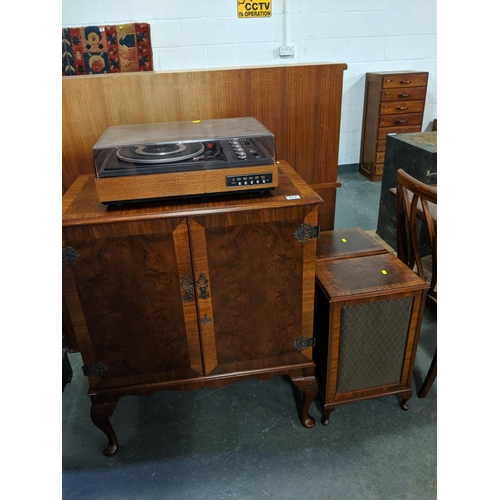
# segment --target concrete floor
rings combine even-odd
[[[87,396],[88,384],[81,370],[81,356],[70,352],[69,357],[74,373],[72,381],[65,387],[62,396],[62,496],[64,500],[90,499],[123,500],[147,499],[204,500],[242,499],[303,500],[354,500],[437,499],[437,380],[424,400],[415,395],[409,401],[410,411],[402,411],[395,396],[342,405],[332,414],[330,426],[320,424],[321,413],[316,401],[310,412],[317,422],[313,429],[305,429],[300,423],[297,410],[301,395],[287,377],[279,377],[267,381],[249,380],[221,388],[186,392],[164,392],[145,397],[124,397],[119,402],[111,420],[121,445],[117,455],[108,459],[101,453],[107,438],[90,421],[90,400]],[[358,226],[366,230],[376,230],[381,183],[372,183],[356,172],[339,173],[340,188],[337,196],[336,229]],[[413,386],[419,386],[429,366],[436,344],[436,318],[426,311],[416,361]]]

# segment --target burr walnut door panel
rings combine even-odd
[[[298,337],[312,338],[314,275],[316,239],[301,243],[294,234],[301,224],[317,224],[317,210],[308,207],[304,217],[293,219],[285,219],[275,214],[276,219],[261,223],[259,213],[247,213],[243,222],[239,220],[237,215],[228,219],[224,217],[190,218],[189,225],[195,278],[197,283],[197,298],[200,321],[200,333],[205,370],[207,375],[211,375],[270,368],[312,362],[312,347],[305,347],[302,351],[293,346]]]
[[[65,243],[79,254],[74,265],[62,267],[66,301],[76,321],[80,320],[79,342],[85,367],[91,371],[89,379],[94,387],[104,387],[128,384],[155,382],[201,376],[203,372],[191,262],[187,222],[184,218],[154,221],[107,224],[65,229]],[[94,378],[92,372],[96,366],[99,377]],[[99,375],[99,367],[105,371]]]

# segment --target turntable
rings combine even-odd
[[[109,127],[94,146],[93,153],[98,197],[102,203],[111,204],[158,199],[239,193],[267,192],[278,185],[278,170],[275,160],[274,135],[253,117],[186,122],[171,122],[116,126]]]

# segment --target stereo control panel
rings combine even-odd
[[[262,173],[239,175],[232,175],[226,176],[226,187],[230,188],[233,187],[239,187],[260,185],[264,186],[273,182],[273,174],[268,172],[269,173]]]

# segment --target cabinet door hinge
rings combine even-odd
[[[82,366],[82,369],[84,376],[102,376],[107,372],[108,368],[106,365],[100,362],[94,362],[90,364]]]
[[[305,243],[314,238],[318,238],[320,233],[320,226],[313,226],[308,223],[301,223],[295,231],[294,236],[300,243]]]
[[[297,350],[302,351],[310,347],[315,347],[315,339],[314,337],[308,338],[304,336],[300,336],[294,341],[293,345]]]

